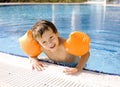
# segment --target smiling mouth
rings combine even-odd
[[[54,44],[51,48],[50,46],[51,49],[55,48],[56,45]]]

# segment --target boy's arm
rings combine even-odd
[[[77,67],[71,68],[66,68],[64,72],[68,74],[75,74],[82,71],[84,66],[85,66],[86,63],[89,57],[90,53],[89,52],[84,55],[82,56],[81,57],[77,65],[75,66]]]
[[[79,69],[77,70],[81,72],[83,69],[83,68],[85,65],[90,55],[90,53],[88,51],[85,55],[81,56],[80,60],[75,68]]]

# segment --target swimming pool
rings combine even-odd
[[[120,7],[118,6],[107,6],[91,4],[39,4],[35,5],[1,5],[0,8],[0,52],[8,53],[13,55],[22,56],[26,57],[26,56],[21,50],[19,46],[18,39],[20,37],[29,29],[30,29],[33,24],[37,21],[41,19],[45,19],[51,21],[55,24],[58,29],[60,36],[67,38],[70,32],[75,31],[81,31],[86,33],[90,36],[91,40],[90,44],[91,48],[90,50],[91,54],[86,66],[85,69],[101,72],[111,74],[120,75],[120,24]]]

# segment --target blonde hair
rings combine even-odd
[[[39,37],[43,37],[41,36],[45,33],[44,32],[49,30],[52,29],[53,33],[57,33],[57,30],[55,26],[52,22],[45,20],[41,20],[37,22],[33,25],[32,30],[33,37],[36,39]]]

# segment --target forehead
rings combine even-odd
[[[41,32],[41,36],[42,38],[44,34],[49,33],[54,31],[49,27],[45,29],[42,29]]]
[[[44,35],[54,33],[52,29],[51,28],[47,28],[49,29],[47,30],[42,34]]]
[[[43,33],[42,37],[48,36],[52,34],[53,34],[53,33],[52,29],[49,29]]]
[[[50,29],[46,31],[45,31],[42,36],[42,37],[37,38],[40,40],[45,40],[49,38],[50,36],[54,34],[52,30]]]

